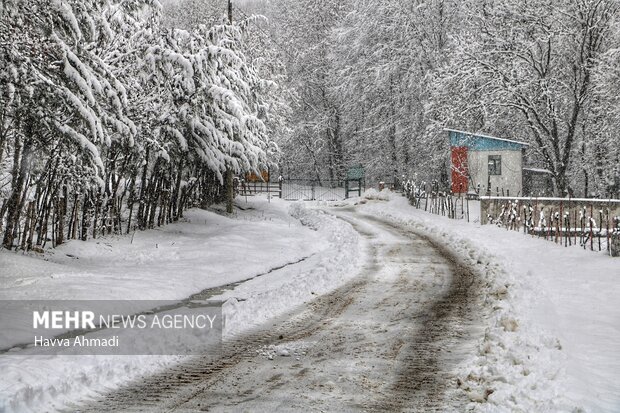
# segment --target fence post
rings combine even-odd
[[[560,224],[559,222],[560,232],[560,244],[562,244],[563,232],[562,218],[563,216],[563,205],[562,201],[560,201],[559,210],[560,210],[559,214],[559,218]]]
[[[612,224],[612,231],[611,235],[608,235],[610,240],[609,247],[609,252],[611,257],[620,257],[620,219],[614,216]],[[609,229],[607,230],[608,234],[609,234]]]
[[[282,199],[283,197],[283,177],[280,175],[278,178],[279,194],[279,198]]]
[[[467,222],[470,222],[469,211],[469,199],[470,198],[466,197],[467,209]],[[480,218],[480,222],[482,219],[483,218]]]
[[[601,251],[601,244],[602,226],[602,214],[603,216],[602,209],[600,210],[599,211],[599,219],[598,238],[598,243],[599,251]]]
[[[620,232],[615,232],[611,234],[611,236],[610,253],[611,257],[620,257]]]
[[[610,211],[609,208],[607,208],[606,221],[606,231],[607,245],[607,249],[610,253],[611,255],[610,237],[609,226]]]
[[[590,230],[590,243],[591,251],[595,250],[594,249],[593,246],[593,233],[594,235],[593,228],[593,207],[591,204],[590,209],[590,218],[589,222]]]

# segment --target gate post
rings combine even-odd
[[[345,179],[345,200],[348,199],[349,189],[349,180],[347,179]]]
[[[278,178],[279,194],[279,198],[282,199],[283,195],[283,177],[280,175]]]
[[[361,190],[362,184],[362,180],[361,177],[358,181],[358,197],[361,197]]]
[[[620,257],[620,232],[615,232],[611,234],[610,240],[611,244],[610,245],[610,253],[611,257]]]

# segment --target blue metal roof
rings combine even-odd
[[[473,151],[513,150],[517,151],[529,146],[527,143],[511,140],[478,134],[455,130],[449,129],[444,129],[449,132],[451,146],[464,146]]]

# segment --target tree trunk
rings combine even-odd
[[[176,222],[179,218],[179,197],[180,189],[182,182],[182,178],[184,166],[184,156],[181,157],[178,167],[175,185],[171,201],[171,219]]]
[[[90,202],[89,193],[91,191],[85,191],[83,205],[82,209],[81,230],[81,234],[80,238],[83,242],[87,240],[88,227],[89,227],[88,223],[89,219],[90,211],[89,212],[91,206]]]
[[[67,187],[63,185],[62,191],[62,195],[58,201],[57,224],[57,228],[56,245],[61,245],[64,241],[64,225],[66,216],[67,204],[67,199],[68,195],[67,191]]]
[[[147,201],[146,197],[147,193],[147,186],[148,182],[147,180],[148,172],[149,154],[150,150],[147,146],[145,157],[142,173],[140,188],[140,192],[139,205],[137,217],[138,221],[138,225],[140,229],[145,229],[147,220]]]
[[[233,183],[233,171],[227,168],[225,176],[226,196],[226,212],[232,215],[233,209],[234,192]]]
[[[126,233],[129,234],[131,227],[132,222],[133,208],[135,203],[136,193],[136,184],[138,172],[138,169],[136,168],[132,177],[130,186],[129,190],[128,205],[129,210],[128,213],[128,217],[127,228]]]
[[[76,239],[76,229],[78,225],[79,198],[77,192],[75,192],[74,195],[72,210],[71,214],[71,218],[67,232],[67,239]]]
[[[93,221],[92,238],[95,239],[97,238],[97,232],[99,215],[101,207],[101,196],[100,191],[98,188],[97,193],[95,198],[94,207],[94,216]]]
[[[12,190],[8,200],[6,225],[3,240],[3,246],[7,249],[12,249],[15,236],[15,232],[20,216],[20,205],[26,177],[31,150],[31,146],[28,138],[23,144],[17,136],[15,142]]]

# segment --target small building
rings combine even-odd
[[[522,142],[473,133],[450,129],[445,129],[449,134],[451,149],[451,189],[453,193],[466,193],[475,191],[482,195],[491,194],[495,195],[518,196],[523,195],[523,160],[524,150],[530,145]]]

